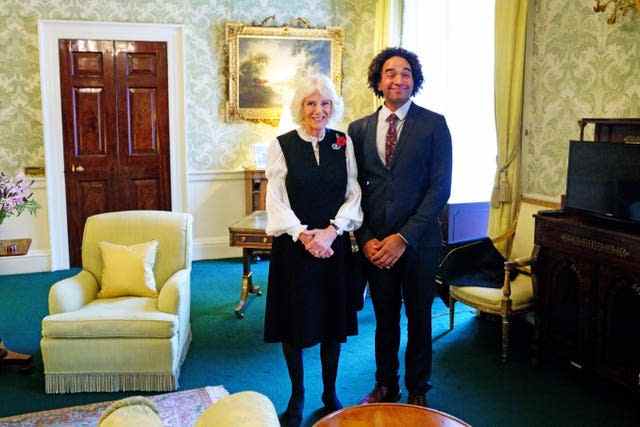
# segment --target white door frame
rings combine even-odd
[[[46,20],[38,20],[42,108],[47,190],[48,221],[51,252],[51,271],[69,268],[69,258],[66,195],[64,172],[63,138],[58,43],[58,39],[85,39],[154,41],[167,42],[168,90],[170,145],[170,167],[172,211],[187,212],[186,144],[185,138],[184,41],[183,25]]]

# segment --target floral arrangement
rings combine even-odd
[[[18,174],[13,180],[2,172],[0,172],[0,225],[8,217],[21,215],[26,210],[33,215],[40,206],[33,198],[33,194],[30,189],[33,181],[28,182],[23,174]]]

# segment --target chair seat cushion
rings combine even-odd
[[[450,295],[459,300],[466,301],[472,304],[499,309],[501,305],[502,297],[502,289],[498,289],[472,286],[452,286],[450,288]],[[531,281],[531,277],[524,274],[519,274],[515,279],[511,281],[511,290],[512,310],[517,310],[525,308],[531,305],[533,301],[533,290]]]
[[[44,337],[57,338],[171,338],[176,334],[178,327],[178,320],[176,315],[157,311],[157,298],[127,297],[106,299],[96,299],[78,310],[46,316],[42,323],[42,333]]]

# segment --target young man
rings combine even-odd
[[[398,381],[401,306],[404,301],[408,324],[408,339],[405,357],[405,384],[409,392],[408,403],[426,406],[426,394],[430,387],[432,354],[431,327],[431,308],[435,290],[434,280],[441,246],[441,236],[438,218],[450,195],[451,177],[451,137],[444,117],[412,103],[410,98],[420,90],[423,80],[420,62],[415,54],[401,48],[386,48],[371,61],[368,77],[369,85],[376,95],[384,98],[384,106],[374,113],[350,124],[348,133],[353,140],[362,191],[363,225],[356,233],[358,242],[367,260],[367,276],[376,317],[375,353],[376,359],[376,385],[361,403],[392,402],[400,399],[400,391]]]

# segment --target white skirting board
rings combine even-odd
[[[242,250],[243,249],[229,246],[229,239],[227,235],[226,237],[200,238],[194,240],[193,255],[193,260],[219,259],[226,258],[238,258],[242,256]]]
[[[30,250],[27,255],[0,257],[0,275],[15,274],[29,273],[46,271],[50,271],[50,251],[46,250]]]

